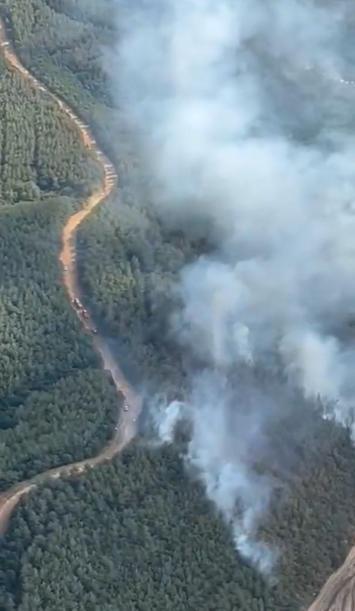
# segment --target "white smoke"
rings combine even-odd
[[[215,250],[182,270],[179,291],[184,307],[172,317],[176,334],[184,349],[203,360],[209,373],[194,380],[190,414],[194,426],[188,459],[199,471],[209,495],[233,525],[238,549],[263,568],[271,562],[268,549],[253,539],[260,516],[267,506],[274,484],[255,469],[253,448],[263,445],[271,417],[281,406],[279,399],[258,396],[247,419],[246,392],[235,402],[225,397],[228,390],[213,371],[229,371],[237,366],[258,367],[277,363],[285,383],[301,390],[305,399],[324,402],[324,415],[354,428],[354,350],[341,339],[341,327],[353,316],[355,304],[355,147],[349,138],[354,95],[345,82],[354,79],[349,30],[354,18],[348,1],[321,3],[316,0],[219,0],[143,0],[131,3],[126,10],[129,18],[120,23],[121,32],[116,71],[126,111],[140,134],[160,189],[157,203],[160,214],[169,221],[208,225]],[[162,439],[170,440],[179,409],[172,405],[161,430]]]
[[[220,372],[207,370],[194,377],[194,386],[189,405],[174,401],[167,407],[162,404],[152,410],[157,433],[162,442],[173,443],[176,425],[181,421],[187,421],[191,426],[192,433],[185,458],[189,467],[193,469],[204,483],[208,497],[216,504],[227,523],[231,525],[236,546],[240,554],[250,560],[265,573],[270,573],[277,556],[276,551],[257,539],[259,520],[267,508],[274,485],[273,479],[267,473],[258,473],[254,465],[265,462],[265,455],[269,461],[267,442],[263,431],[265,419],[269,419],[271,413],[276,414],[282,406],[282,399],[279,406],[269,399],[263,400],[260,392],[254,392],[250,383],[241,380],[236,393],[230,386],[228,379]],[[266,409],[260,410],[261,404]]]
[[[184,405],[180,402],[174,401],[167,407],[162,403],[154,410],[155,420],[158,435],[162,442],[167,443],[172,443],[174,439],[174,435],[177,423],[183,418],[183,413]]]

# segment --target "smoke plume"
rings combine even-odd
[[[207,228],[212,251],[182,270],[178,290],[183,307],[172,315],[172,326],[182,348],[204,363],[204,370],[194,377],[188,408],[183,410],[193,424],[188,460],[197,469],[209,495],[233,527],[238,550],[266,570],[271,560],[270,551],[256,539],[257,525],[277,484],[269,474],[292,445],[290,438],[277,451],[271,446],[270,433],[286,410],[294,409],[295,421],[303,416],[299,404],[323,403],[325,416],[351,428],[354,437],[354,351],[344,330],[355,313],[355,150],[349,135],[355,98],[354,52],[352,42],[355,11],[347,1],[279,0],[143,0],[119,6],[120,39],[114,65],[122,104],[139,135],[157,183],[157,209],[166,222]],[[180,412],[176,403],[167,412],[168,423],[162,427],[163,439],[171,439],[172,427]],[[259,370],[268,371],[272,384],[260,383]]]

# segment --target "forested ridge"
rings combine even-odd
[[[315,428],[298,448],[299,466],[295,474],[274,499],[268,521],[262,525],[260,536],[281,551],[276,584],[267,584],[236,555],[231,535],[204,496],[198,484],[187,477],[177,447],[149,450],[136,444],[110,465],[103,465],[79,479],[56,482],[35,491],[18,509],[0,549],[0,609],[87,609],[118,610],[183,609],[296,611],[308,604],[329,573],[340,564],[354,539],[355,454],[347,433],[324,421]],[[166,332],[173,298],[170,288],[184,263],[206,248],[206,243],[189,241],[181,232],[169,232],[154,215],[134,152],[115,108],[102,65],[102,45],[114,40],[112,3],[86,0],[0,0],[0,6],[9,17],[17,50],[28,67],[93,125],[100,140],[116,162],[120,176],[120,195],[92,216],[79,233],[80,279],[102,329],[117,343],[118,353],[128,355],[140,379],[148,379],[154,386],[171,393],[171,388],[184,389],[184,372],[178,350]],[[0,254],[5,263],[1,268],[8,294],[6,340],[1,345],[13,345],[10,359],[5,350],[1,370],[7,385],[0,406],[2,487],[52,465],[95,452],[109,434],[114,418],[113,388],[99,369],[88,338],[82,334],[63,292],[57,260],[59,227],[97,177],[92,161],[87,159],[68,123],[43,97],[41,108],[49,126],[57,116],[53,134],[68,128],[67,138],[60,137],[64,154],[49,156],[43,174],[33,161],[24,164],[19,187],[15,169],[8,201],[2,192],[4,218]],[[29,125],[27,143],[21,153],[26,160],[39,135]],[[108,130],[112,120],[117,127],[117,143]]]

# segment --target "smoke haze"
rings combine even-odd
[[[193,377],[191,399],[182,411],[176,402],[167,411],[166,422],[160,425],[163,440],[171,440],[174,425],[182,413],[192,421],[192,433],[187,462],[197,469],[209,495],[233,527],[238,550],[266,571],[273,559],[272,551],[256,540],[257,525],[278,482],[267,474],[291,452],[291,438],[275,450],[268,435],[286,411],[294,410],[295,422],[303,417],[300,404],[324,403],[324,416],[350,427],[354,437],[355,353],[342,331],[355,312],[355,150],[349,134],[353,126],[352,110],[355,99],[354,53],[350,42],[354,20],[350,2],[231,0],[143,0],[126,5],[119,2],[120,41],[115,59],[115,76],[120,88],[120,100],[141,141],[157,183],[157,207],[164,220],[179,226],[207,227],[213,250],[182,270],[178,288],[183,308],[172,314],[172,327],[182,348],[204,362],[204,370]],[[257,370],[268,371],[273,383],[261,384]]]

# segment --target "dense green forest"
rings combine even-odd
[[[340,431],[341,441],[346,449],[342,456],[334,453],[329,442],[322,449],[318,464],[298,483],[297,498],[291,498],[275,513],[264,534],[267,539],[269,533],[274,545],[278,543],[282,552],[282,569],[278,582],[270,585],[238,558],[228,529],[214,512],[199,485],[187,478],[184,466],[174,448],[164,447],[158,452],[134,445],[111,464],[99,466],[81,478],[52,483],[33,493],[18,509],[0,548],[0,609],[42,610],[71,609],[135,610],[168,609],[176,610],[192,609],[244,611],[296,611],[310,601],[349,543],[350,526],[355,527],[353,512],[355,483],[353,470],[354,452]],[[336,487],[331,483],[338,479]]]
[[[355,541],[355,514],[353,509],[355,504],[355,451],[347,432],[329,422],[322,422],[312,429],[299,448],[302,460],[298,468],[293,472],[292,477],[284,482],[284,489],[274,498],[268,518],[261,528],[261,536],[274,545],[281,552],[277,571],[279,592],[293,602],[296,609],[303,609],[305,604],[311,602],[331,573],[340,566]]]
[[[79,234],[80,246],[82,255],[79,261],[82,284],[89,298],[92,308],[104,331],[115,338],[120,338],[117,344],[121,353],[133,363],[140,379],[144,379],[146,388],[168,393],[173,388],[181,387],[183,383],[183,373],[179,351],[173,341],[169,340],[169,325],[174,297],[171,290],[177,274],[184,262],[190,261],[200,245],[193,244],[179,235],[166,234],[160,224],[152,219],[148,211],[121,201],[101,210],[87,222]]]
[[[196,483],[187,478],[177,449],[146,450],[136,444],[110,465],[102,465],[82,478],[53,483],[34,493],[21,504],[0,547],[0,609],[63,609],[114,610],[189,609],[277,611],[297,611],[310,601],[331,571],[341,563],[355,536],[355,454],[347,433],[324,421],[313,428],[298,449],[298,469],[274,499],[269,517],[259,535],[281,551],[276,584],[270,586],[237,557],[230,535]],[[116,406],[114,389],[101,372],[88,338],[82,334],[64,294],[57,262],[59,230],[65,218],[97,178],[96,167],[81,148],[70,126],[50,102],[29,90],[2,66],[2,95],[9,100],[7,116],[1,115],[1,147],[10,168],[1,167],[1,222],[0,250],[1,314],[0,461],[2,486],[41,471],[46,467],[94,453],[111,432]],[[95,132],[118,167],[120,178],[120,194],[92,216],[79,233],[81,283],[104,332],[115,340],[118,352],[129,355],[141,378],[181,389],[184,376],[179,353],[165,332],[173,298],[169,288],[182,265],[207,247],[203,242],[190,243],[181,233],[170,233],[153,214],[135,152],[111,98],[102,63],[102,44],[113,40],[113,2],[90,0],[0,0],[0,7],[8,15],[19,55],[40,79],[58,93],[95,127]],[[112,139],[112,121],[118,127]]]
[[[9,17],[8,23],[11,27],[11,34],[16,44],[16,48],[25,64],[52,90],[63,97],[82,117],[88,119],[95,128],[95,134],[104,141],[111,156],[117,154],[116,142],[112,142],[112,122],[119,111],[113,107],[105,73],[103,69],[101,46],[114,39],[115,31],[114,8],[116,4],[114,0],[45,0],[0,0],[0,7],[3,14]],[[109,107],[110,114],[106,113]]]
[[[104,373],[87,337],[83,335],[65,295],[57,258],[61,228],[66,217],[77,207],[99,178],[99,169],[83,147],[68,120],[45,94],[37,92],[0,60],[0,87],[2,103],[0,119],[0,143],[1,153],[0,176],[0,320],[0,488],[5,489],[12,483],[40,472],[45,468],[90,456],[97,451],[110,436],[117,413],[116,393]]]
[[[179,354],[165,333],[172,299],[170,288],[176,274],[188,260],[205,248],[205,244],[191,242],[181,233],[167,232],[150,208],[148,181],[144,181],[143,168],[121,117],[120,109],[114,106],[104,70],[101,45],[115,41],[114,18],[116,3],[110,0],[100,3],[83,0],[53,0],[49,2],[34,0],[27,2],[25,12],[22,2],[1,0],[11,18],[12,31],[18,51],[23,60],[48,87],[63,97],[94,127],[96,135],[117,166],[120,184],[119,200],[114,198],[94,214],[79,231],[79,244],[82,257],[79,261],[82,285],[98,320],[104,325],[105,333],[119,339],[118,352],[132,363],[146,382],[169,386],[181,380],[182,372],[177,366]],[[112,140],[112,123],[114,123],[116,138]]]
[[[49,97],[33,88],[15,72],[6,68],[2,58],[0,64],[0,93],[2,101],[0,131],[1,162],[0,175],[0,205],[8,205],[24,201],[37,201],[45,192],[60,193],[77,197],[87,193],[91,186],[99,177],[98,170],[94,162],[83,149],[77,135],[70,126],[67,118]]]
[[[101,611],[159,611],[233,610],[248,611],[275,611],[274,593],[256,573],[238,560],[227,529],[213,512],[199,487],[186,480],[183,465],[172,450],[164,449],[159,454],[135,447],[109,465],[102,465],[80,480],[64,481],[46,486],[39,494],[34,494],[16,513],[10,533],[5,539],[0,551],[0,608],[43,611],[60,610]]]

